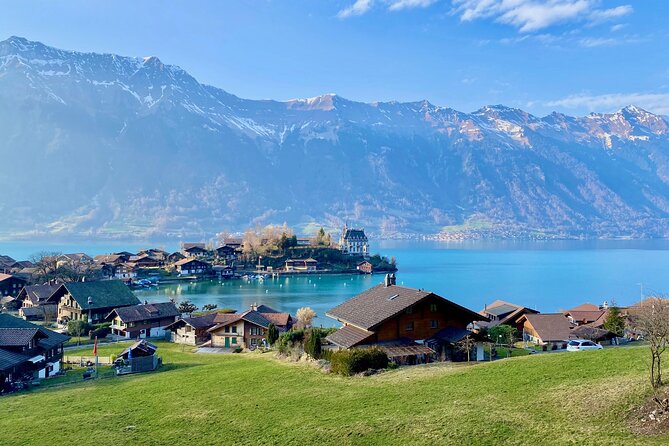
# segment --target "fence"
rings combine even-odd
[[[63,362],[67,364],[74,364],[82,366],[82,367],[91,364],[95,364],[96,360],[95,356],[71,356],[63,356]],[[111,365],[113,362],[112,357],[108,356],[98,356],[98,365]]]

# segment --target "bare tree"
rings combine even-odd
[[[317,315],[315,311],[309,307],[302,307],[297,310],[296,315],[299,321],[303,324],[305,328],[311,326],[314,319]]]
[[[651,384],[653,388],[659,388],[662,384],[662,355],[669,345],[669,300],[664,298],[656,297],[649,297],[637,305],[633,315],[631,323],[634,329],[640,333],[648,344],[651,353],[650,376]]]

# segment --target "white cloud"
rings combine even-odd
[[[371,9],[373,5],[373,0],[356,0],[352,5],[346,8],[339,11],[337,15],[340,18],[347,18],[353,16],[357,16],[362,15]]]
[[[381,0],[381,2],[387,5],[387,9],[391,11],[398,11],[417,8],[424,8],[433,4],[438,0]],[[337,15],[340,18],[346,18],[354,16],[359,16],[364,14],[371,10],[374,5],[374,0],[356,0],[352,5],[339,11]]]
[[[397,11],[405,9],[410,9],[419,7],[424,8],[429,6],[436,2],[436,0],[393,0],[389,5],[388,9],[392,11]]]
[[[581,94],[571,95],[565,98],[546,102],[545,105],[549,107],[558,107],[570,109],[576,109],[581,108],[590,111],[613,111],[632,104],[657,114],[669,114],[669,93],[613,93],[615,94],[593,95]]]
[[[612,32],[616,32],[621,30],[627,26],[627,24],[618,24],[611,26],[610,31]]]
[[[492,19],[497,22],[513,26],[523,33],[530,33],[559,24],[571,22],[586,22],[592,24],[614,19],[630,14],[633,10],[631,6],[625,5],[607,9],[598,8],[600,0],[456,0],[452,0],[453,8],[452,13],[460,16],[461,21],[470,21],[480,19]]]
[[[611,46],[615,45],[619,43],[616,39],[610,38],[596,38],[584,38],[579,40],[579,44],[584,47],[589,48],[599,47],[604,46]]]

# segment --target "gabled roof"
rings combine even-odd
[[[125,349],[121,352],[119,356],[123,357],[127,357],[128,352],[131,351],[133,352],[133,356],[140,352],[139,356],[150,356],[154,354],[157,350],[157,346],[148,342],[144,340],[140,340]]]
[[[8,370],[14,367],[21,365],[29,360],[28,356],[0,348],[0,371],[4,370]]]
[[[561,341],[568,340],[570,337],[572,325],[566,317],[561,313],[549,313],[545,314],[525,314],[521,319],[527,319],[537,333],[539,337],[543,342],[554,341]]]
[[[566,311],[596,311],[600,310],[599,306],[590,303],[586,303],[586,304],[579,305]]]
[[[13,278],[17,280],[25,282],[25,280],[15,276],[8,274],[0,273],[0,282]]]
[[[487,321],[487,318],[431,292],[394,285],[387,286],[380,284],[329,310],[325,315],[346,323],[351,324],[363,329],[368,330],[423,300],[429,296],[433,296],[441,300],[462,314],[469,322],[483,318]]]
[[[63,257],[68,259],[72,261],[78,261],[89,262],[95,260],[92,258],[84,253],[70,253],[66,254],[63,254],[59,257]]]
[[[70,337],[66,335],[58,333],[20,318],[4,313],[0,313],[0,328],[29,328],[27,329],[37,328],[44,337],[41,337],[38,342],[38,346],[46,350],[50,349],[67,341]]]
[[[280,313],[280,311],[274,309],[266,305],[262,304],[256,307],[254,309],[260,313]]]
[[[366,241],[368,240],[364,232],[364,229],[350,229],[346,228],[343,235],[344,240],[355,240]]]
[[[327,336],[326,339],[336,345],[343,348],[350,348],[362,343],[375,333],[358,328],[351,325],[347,325],[334,332]]]
[[[571,337],[575,339],[581,338],[584,339],[596,340],[611,339],[617,335],[607,330],[586,325],[582,325],[575,328],[571,331]]]
[[[94,257],[94,261],[97,263],[114,263],[119,262],[122,257],[124,257],[124,256],[116,254],[108,254],[106,255],[99,255]]]
[[[0,255],[0,265],[4,265],[8,266],[16,262],[16,260],[6,255]]]
[[[215,319],[218,313],[213,312],[205,315],[185,318],[180,319],[167,326],[166,329],[173,329],[183,325],[189,325],[194,328],[199,329],[207,329],[215,325]]]
[[[118,280],[108,280],[104,281],[76,282],[63,284],[63,285],[83,310],[121,307],[140,304],[139,300],[123,282]],[[88,297],[92,297],[92,301],[91,305],[88,304]]]
[[[260,314],[271,323],[278,327],[284,327],[289,324],[292,317],[289,313],[278,313],[274,312],[268,313],[261,313]]]
[[[140,321],[145,320],[160,319],[179,316],[180,313],[173,302],[162,302],[160,303],[143,304],[117,308],[111,311],[107,318],[108,320],[116,314],[125,323]]]
[[[35,305],[42,304],[48,301],[54,297],[61,288],[61,284],[49,285],[51,284],[46,284],[40,285],[25,286],[19,294],[20,297],[27,298]]]
[[[185,251],[189,251],[193,250],[198,251],[207,251],[206,248],[205,243],[184,243],[183,246],[183,250]]]
[[[191,258],[185,258],[183,259],[178,261],[173,264],[176,266],[181,266],[194,262],[201,263],[206,265],[210,265],[208,263],[197,259]]]
[[[565,315],[570,316],[576,321],[580,323],[591,323],[601,318],[606,312],[605,310],[587,311],[577,311],[571,310],[564,313]]]
[[[26,346],[34,337],[42,338],[46,336],[40,332],[39,328],[18,328],[14,327],[12,328],[0,328],[0,347],[15,347]]]
[[[26,317],[35,317],[44,318],[48,317],[55,318],[57,315],[57,304],[45,304],[37,306],[29,307],[23,307],[19,309],[19,314]]]

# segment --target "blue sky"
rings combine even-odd
[[[18,35],[61,48],[136,56],[157,55],[163,62],[181,66],[203,83],[215,85],[241,97],[284,99],[315,96],[333,92],[357,101],[426,100],[436,104],[471,112],[484,105],[502,103],[542,115],[556,110],[579,115],[594,111],[611,111],[631,103],[655,112],[669,114],[669,2],[665,0],[622,1],[610,0],[302,0],[208,1],[83,1],[55,2],[4,2],[0,16],[0,38]]]

